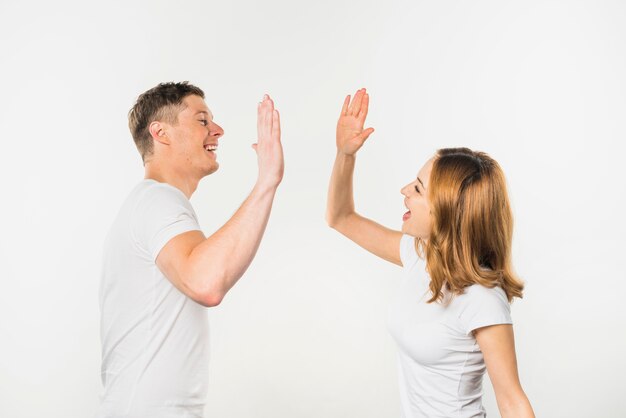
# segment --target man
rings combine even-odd
[[[201,231],[196,215],[189,201],[200,180],[218,169],[217,150],[223,132],[205,103],[203,91],[189,83],[178,83],[163,83],[141,94],[129,114],[129,127],[145,165],[145,179],[138,184],[124,203],[106,239],[100,296],[102,352],[102,378],[104,389],[99,417],[158,418],[202,417],[207,390],[208,342],[208,319],[205,307],[216,306],[247,269],[257,250],[267,224],[276,190],[283,177],[283,159],[279,115],[267,94],[258,106],[258,143],[253,145],[258,157],[258,179],[249,196],[228,222],[207,239]]]

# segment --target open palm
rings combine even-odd
[[[365,141],[374,130],[373,128],[362,129],[368,112],[369,96],[364,88],[356,92],[352,101],[349,94],[345,99],[337,125],[336,141],[338,152],[350,155],[355,154],[361,147]]]

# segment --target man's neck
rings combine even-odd
[[[195,179],[187,173],[169,167],[165,167],[155,162],[147,162],[145,165],[145,179],[151,179],[159,182],[168,184],[182,191],[189,200],[192,194],[194,193],[199,183],[199,179]]]

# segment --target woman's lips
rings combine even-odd
[[[403,216],[403,221],[405,221],[410,218],[411,214],[410,210],[409,212],[408,210]]]

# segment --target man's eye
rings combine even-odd
[[[203,119],[204,120],[200,120],[200,121],[203,126],[207,126],[208,125],[208,121]]]

